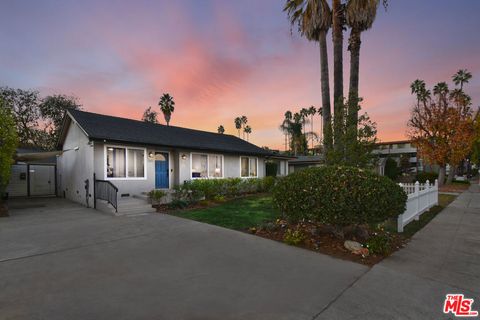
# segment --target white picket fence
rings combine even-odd
[[[404,213],[398,216],[397,227],[398,232],[403,232],[404,227],[413,220],[419,220],[421,214],[438,204],[438,183],[437,179],[433,185],[427,180],[425,184],[420,184],[418,181],[413,184],[399,184],[408,195],[408,199],[406,205],[406,209]]]

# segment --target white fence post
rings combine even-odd
[[[427,203],[427,208],[429,208],[431,203],[430,200],[430,181],[428,180],[426,180],[425,188]]]
[[[435,179],[434,187],[436,190],[436,195],[435,199],[436,199],[435,205],[438,205],[439,203],[438,199],[439,193],[438,179]]]
[[[415,212],[418,213],[419,211],[419,204],[420,200],[419,193],[420,185],[419,181],[416,181],[415,185],[415,189],[414,194],[415,192],[415,208],[416,208]],[[419,215],[415,216],[415,220],[418,221],[419,219]]]
[[[397,231],[400,233],[404,231],[404,225],[403,218],[403,214],[400,214],[397,219]]]

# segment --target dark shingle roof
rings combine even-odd
[[[161,146],[176,148],[182,148],[213,151],[230,153],[265,156],[270,156],[272,153],[246,141],[231,135],[221,134],[166,125],[148,123],[141,121],[75,110],[68,110],[71,115],[92,140],[108,140],[122,142]]]
[[[291,164],[295,164],[314,163],[319,163],[323,162],[324,158],[322,155],[316,155],[314,156],[299,156],[295,159],[290,161]]]

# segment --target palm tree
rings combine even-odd
[[[249,141],[249,134],[251,134],[252,130],[250,126],[248,125],[246,125],[244,129],[244,131],[247,135],[247,141]]]
[[[291,121],[293,116],[291,111],[286,111],[284,115],[284,120],[280,126],[280,128],[285,135],[285,151],[287,151],[288,140],[289,132],[289,125]]]
[[[245,139],[245,127],[248,121],[248,118],[247,117],[243,115],[242,117],[241,115],[242,126],[244,131],[243,132],[243,139]]]
[[[305,108],[303,108],[300,110],[300,114],[302,121],[303,132],[305,135],[306,126],[306,122],[309,115],[309,109]]]
[[[359,69],[360,59],[361,33],[371,28],[376,17],[377,9],[380,0],[349,0],[346,6],[346,21],[351,30],[349,41],[348,49],[350,52],[350,68],[349,101],[347,123],[347,129],[351,131],[350,138],[356,140],[358,119],[359,101]]]
[[[317,109],[313,106],[311,106],[308,110],[308,115],[309,113],[311,120],[310,118],[311,126],[311,132],[314,132],[314,127],[313,122],[314,116],[317,112]],[[314,140],[312,135],[312,150],[314,147]]]
[[[221,125],[217,128],[217,132],[220,134],[224,134],[225,130],[223,125]]]
[[[463,90],[463,87],[464,83],[468,83],[471,78],[472,78],[472,74],[466,69],[460,69],[456,74],[452,76],[452,79],[457,86],[460,85],[460,90],[464,91]]]
[[[343,90],[343,35],[345,15],[344,5],[343,5],[341,0],[332,0],[332,26],[333,48],[334,74],[333,105],[334,103],[334,117],[335,117],[333,130],[334,132],[334,149],[339,151],[343,149],[342,141],[344,141],[343,137],[343,116],[344,110],[343,101],[344,97]]]
[[[439,102],[443,102],[445,107],[446,103],[446,100],[449,90],[448,86],[446,82],[441,82],[437,84],[436,84],[433,89],[433,94],[438,97]]]
[[[318,41],[320,50],[321,82],[322,101],[324,128],[326,135],[324,132],[325,140],[325,147],[328,151],[332,146],[332,137],[330,133],[331,129],[331,114],[330,93],[329,76],[328,57],[326,36],[332,24],[332,12],[326,0],[287,0],[284,9],[287,13],[292,26],[296,24],[301,34],[311,41]]]
[[[427,91],[425,81],[419,79],[415,79],[410,86],[411,90],[411,93],[416,95],[417,97],[417,107],[419,107],[422,100],[421,99],[423,94]],[[423,98],[425,98],[424,95]]]
[[[240,117],[236,117],[234,120],[235,127],[238,131],[238,136],[240,139],[240,130],[242,127],[242,119]]]
[[[162,95],[158,104],[159,104],[161,110],[164,115],[165,120],[168,126],[170,122],[171,116],[174,111],[175,107],[175,103],[172,96],[171,96],[167,93],[166,93]]]

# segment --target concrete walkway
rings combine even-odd
[[[467,298],[475,298],[474,309],[480,312],[480,191],[478,185],[472,185],[468,191],[463,193],[423,229],[414,236],[408,246],[374,267],[332,302],[316,319],[454,319],[453,314],[445,315],[441,312],[446,293],[463,293]]]
[[[49,200],[42,199],[14,204],[11,217],[0,219],[0,319],[46,319],[50,320],[131,319],[312,319],[369,269],[364,266],[332,258],[247,234],[162,214],[151,214],[128,217],[114,217],[59,199]]]

